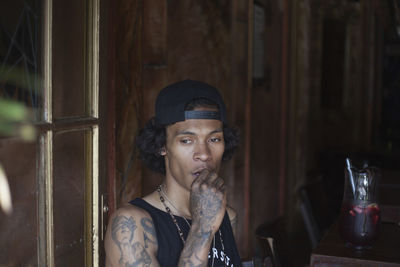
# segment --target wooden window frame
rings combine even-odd
[[[85,266],[99,266],[99,158],[99,39],[100,0],[87,0],[86,40],[85,91],[88,92],[87,116],[59,119],[53,119],[52,102],[52,30],[53,0],[46,0],[44,4],[43,51],[43,89],[44,104],[42,117],[43,121],[35,124],[39,130],[39,164],[37,169],[38,185],[38,215],[39,219],[38,248],[38,260],[39,266],[54,266],[54,240],[53,217],[53,136],[55,132],[90,129],[89,134],[85,137],[87,141],[85,150],[87,171],[85,177]]]

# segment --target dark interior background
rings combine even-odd
[[[104,178],[111,212],[127,201],[153,191],[163,178],[146,169],[138,159],[134,143],[137,132],[154,113],[153,104],[158,93],[165,85],[184,79],[201,80],[219,88],[226,102],[230,124],[238,128],[241,135],[241,144],[234,158],[223,166],[222,174],[229,189],[228,202],[238,213],[237,243],[242,257],[246,259],[263,254],[256,233],[272,235],[276,241],[283,266],[303,266],[308,263],[313,244],[304,221],[302,210],[306,197],[317,225],[313,230],[318,239],[337,218],[342,200],[344,176],[345,158],[349,156],[357,167],[366,163],[382,168],[381,191],[381,206],[399,206],[400,171],[400,0],[181,0],[100,0],[100,89],[101,104],[100,121],[106,121],[105,128],[101,128],[100,151],[108,156],[101,159],[100,176]],[[84,95],[79,102],[73,97],[83,92],[69,83],[80,84],[84,72],[72,66],[83,57],[84,49],[70,48],[77,53],[65,53],[64,41],[71,38],[70,27],[74,27],[82,35],[85,22],[83,18],[68,25],[57,24],[63,17],[64,7],[55,10],[54,60],[66,62],[55,66],[55,85],[68,90],[54,93],[55,113],[84,111]],[[19,164],[27,162],[29,172],[35,173],[35,163],[31,160],[34,149],[28,145],[21,145],[27,152],[14,163],[5,156],[18,150],[19,145],[7,140],[0,144],[2,161],[8,164],[9,173],[19,173]],[[5,11],[13,5],[1,2],[0,6],[1,22],[13,19],[13,14]],[[26,209],[35,213],[35,189],[29,197],[21,194],[22,203],[30,203]],[[64,78],[63,68],[69,65],[76,80]],[[29,184],[27,170],[19,183],[35,188],[34,178]],[[70,6],[75,17],[82,16],[79,0],[76,6]],[[5,242],[13,230],[1,230],[0,241]],[[27,233],[36,233],[36,221],[24,228]],[[1,97],[9,94],[7,85],[1,83]],[[56,172],[70,167],[67,162],[56,166]],[[13,221],[9,220],[0,229],[12,229]],[[27,246],[36,252],[34,236]],[[5,55],[5,47],[0,47],[0,63]],[[36,253],[29,256],[35,263]],[[15,218],[21,223],[22,213]],[[69,90],[69,86],[75,88],[74,95]],[[59,150],[64,151],[64,144],[60,143]],[[84,37],[79,37],[79,44],[84,42]]]
[[[238,244],[243,257],[251,257],[259,252],[255,231],[260,225],[292,242],[282,247],[286,265],[295,267],[295,262],[308,262],[311,246],[300,209],[302,199],[299,192],[307,191],[321,235],[338,216],[343,192],[345,158],[349,156],[358,167],[365,161],[384,169],[383,183],[398,183],[399,128],[400,123],[399,108],[399,10],[397,1],[312,0],[290,1],[267,0],[261,1],[175,1],[160,2],[152,1],[116,2],[116,14],[126,14],[115,19],[117,43],[116,66],[117,116],[117,170],[126,170],[127,155],[118,141],[123,136],[133,141],[124,131],[134,131],[153,115],[152,102],[164,84],[187,78],[203,80],[221,89],[228,106],[230,121],[241,130],[242,144],[234,160],[225,166],[224,173],[230,189],[229,199],[232,206],[238,210],[239,218]],[[138,163],[137,168],[131,168],[133,188],[126,186],[119,197],[119,202],[152,191],[161,178],[150,173]],[[383,194],[388,205],[395,201],[393,194]],[[124,117],[130,114],[140,114],[128,123]],[[126,84],[130,90],[131,98],[126,98]],[[140,101],[132,100],[135,95],[141,97]],[[132,102],[137,108],[132,111]],[[389,186],[386,190],[396,190]]]

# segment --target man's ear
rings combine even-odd
[[[160,153],[161,156],[165,156],[167,154],[165,146],[161,148],[159,153]]]

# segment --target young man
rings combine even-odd
[[[242,266],[236,246],[231,225],[236,219],[236,213],[226,205],[226,188],[223,180],[218,174],[222,161],[230,159],[238,143],[237,132],[227,126],[225,105],[218,91],[209,85],[201,82],[187,80],[170,85],[163,89],[157,97],[155,115],[140,132],[137,141],[142,159],[149,168],[165,175],[163,183],[152,193],[142,198],[133,200],[127,205],[117,210],[110,219],[105,241],[106,257],[106,266],[233,266]]]

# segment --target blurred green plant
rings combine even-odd
[[[31,141],[35,140],[36,132],[30,120],[30,112],[28,108],[23,104],[19,102],[4,99],[0,99],[0,136],[11,137],[17,137],[21,138],[26,141]]]
[[[19,138],[25,141],[34,141],[36,137],[36,130],[32,124],[30,119],[31,115],[30,110],[23,104],[12,100],[0,99],[0,137],[14,137]],[[10,190],[5,172],[0,162],[0,208],[7,214],[11,214],[12,210],[12,206],[11,195]]]
[[[31,86],[33,85],[29,82],[31,82],[35,81],[36,75],[26,70],[25,68],[16,66],[11,66],[6,64],[3,68],[0,69],[0,82],[6,83],[10,85],[14,85],[20,88],[32,88]]]

